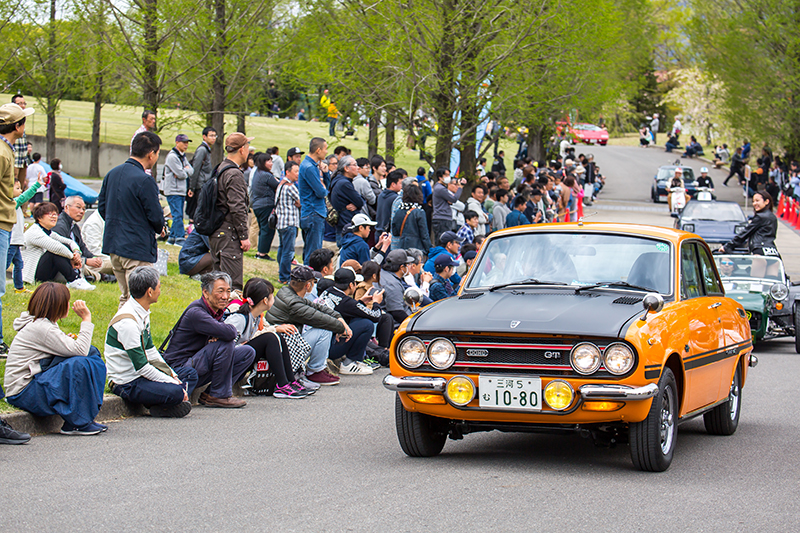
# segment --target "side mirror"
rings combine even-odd
[[[644,321],[648,313],[653,312],[659,312],[663,309],[664,303],[663,297],[657,293],[648,293],[644,298],[642,303],[645,310],[645,312],[640,318],[640,320]]]
[[[404,292],[404,302],[410,307],[412,311],[416,311],[419,307],[422,300],[423,295],[421,291],[415,287],[408,287]]]

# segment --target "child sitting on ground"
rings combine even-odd
[[[19,180],[14,182],[14,194],[16,206],[16,222],[11,230],[10,243],[8,250],[6,269],[14,262],[13,277],[13,281],[16,293],[22,293],[31,292],[24,287],[22,275],[23,271],[23,261],[21,251],[21,246],[25,244],[24,229],[25,231],[23,213],[21,207],[33,197],[41,187],[46,184],[45,177],[41,174],[37,179],[23,194]]]

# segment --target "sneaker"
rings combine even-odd
[[[103,431],[102,427],[101,427],[93,422],[91,422],[80,428],[73,427],[66,424],[61,428],[60,433],[66,435],[88,436],[93,435],[99,434]]]
[[[320,388],[320,384],[310,380],[304,375],[297,379],[297,382],[305,388],[305,389],[309,391],[309,394],[313,394]]]
[[[330,373],[324,369],[317,372],[311,374],[307,374],[307,379],[311,381],[320,385],[327,386],[339,385],[340,379]]]
[[[101,432],[105,432],[108,430],[108,426],[104,424],[96,422],[93,423],[101,429]]]
[[[74,281],[67,283],[67,288],[74,290],[88,290],[90,291],[95,289],[95,286],[89,283],[82,277],[77,277]]]
[[[33,292],[28,289],[23,287],[22,289],[15,289],[15,293],[18,294],[22,294],[31,293]]]
[[[264,260],[269,261],[276,261],[267,254],[258,254],[258,252],[255,256],[256,259]]]
[[[7,354],[9,349],[8,345],[4,342],[0,342],[0,359],[8,357],[7,356]]]
[[[373,369],[373,370],[381,367],[381,363],[376,360],[377,359],[371,358],[364,358],[363,363]]]
[[[298,380],[297,380],[287,385],[294,389],[299,391],[309,396],[315,394],[319,388],[319,384],[314,384],[316,388],[309,388],[305,386]]]
[[[281,387],[282,386],[277,386],[273,394],[274,398],[289,399],[302,399],[306,397],[308,393],[302,392],[292,387],[290,383],[286,385]]]
[[[374,373],[372,367],[364,363],[355,361],[348,363],[343,363],[340,370],[340,374],[345,375],[370,375]]]
[[[158,405],[150,407],[149,411],[152,417],[177,418],[182,418],[189,414],[191,410],[191,402],[187,401],[186,401],[173,405]]]
[[[24,444],[31,440],[31,435],[15,430],[6,422],[2,419],[0,419],[0,444],[8,444],[12,445],[19,444]]]

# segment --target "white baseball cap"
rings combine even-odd
[[[377,225],[377,222],[373,221],[366,215],[362,213],[357,213],[359,214],[354,215],[351,222],[354,227],[360,226],[364,225],[373,226]]]

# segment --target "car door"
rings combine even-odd
[[[693,411],[716,401],[719,390],[720,370],[712,362],[724,344],[724,338],[719,311],[722,304],[722,294],[706,294],[706,287],[698,251],[698,244],[693,241],[685,241],[681,246],[681,268],[680,287],[682,300],[685,298],[688,323],[687,340],[682,356],[688,384],[685,404],[682,414]]]

